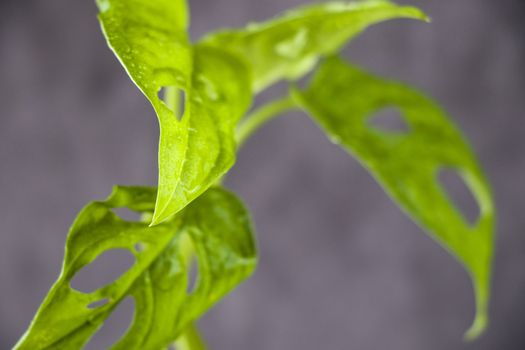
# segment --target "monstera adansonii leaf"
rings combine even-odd
[[[465,336],[470,339],[479,335],[486,327],[488,320],[487,313],[490,290],[491,263],[493,251],[494,210],[490,188],[472,151],[461,134],[441,109],[427,97],[405,85],[376,77],[344,62],[340,58],[330,57],[322,65],[304,92],[296,88],[292,94],[297,103],[309,114],[334,142],[340,145],[363,164],[395,202],[417,223],[462,263],[472,278],[476,296],[477,313],[474,323]],[[463,216],[438,180],[438,173],[444,169],[453,169],[460,175],[476,199],[480,212],[477,221],[471,225]],[[389,108],[398,109],[409,129],[401,133],[378,129],[368,122],[378,113]]]
[[[14,348],[20,350],[60,349],[69,350],[81,349],[125,298],[132,297],[135,303],[135,315],[129,330],[111,349],[142,350],[165,349],[192,323],[224,296],[252,273],[256,264],[256,250],[249,216],[241,202],[232,194],[221,188],[212,187],[173,218],[153,227],[144,222],[131,222],[121,219],[112,209],[122,207],[151,215],[154,209],[156,189],[144,187],[116,187],[107,200],[91,203],[82,210],[69,231],[61,274],[44,301],[28,330]],[[135,264],[114,281],[90,293],[83,293],[71,287],[71,281],[79,271],[102,254],[113,249],[126,249],[133,253],[135,258]],[[194,287],[188,291],[190,280],[190,266],[194,258],[198,264],[198,274]]]

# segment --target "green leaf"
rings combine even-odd
[[[320,55],[330,54],[340,49],[342,45],[372,24],[394,18],[411,18],[427,20],[426,15],[416,8],[396,5],[388,1],[368,0],[356,2],[331,2],[320,4],[309,5],[290,11],[279,17],[267,22],[251,24],[245,29],[229,30],[211,34],[203,39],[204,42],[223,48],[227,48],[244,59],[252,65],[254,73],[254,90],[259,91],[279,80],[285,78],[292,80],[298,78],[313,68]]]
[[[106,201],[91,203],[83,209],[75,221],[68,236],[62,272],[46,298],[27,332],[14,348],[22,350],[57,349],[79,350],[100,327],[125,297],[133,297],[135,304],[135,316],[129,330],[111,349],[137,349],[146,350],[166,347],[188,329],[191,324],[226,294],[252,273],[256,263],[256,252],[253,234],[247,211],[234,195],[220,188],[211,188],[172,219],[154,227],[148,227],[147,223],[124,221],[113,212],[113,208],[126,207],[134,211],[152,213],[156,192],[154,188],[130,187],[117,187]],[[71,287],[70,283],[75,274],[106,251],[118,248],[129,249],[136,258],[135,264],[115,281],[89,294],[80,292]],[[190,265],[194,255],[197,259],[199,272],[193,291],[187,291],[190,280]],[[93,303],[107,299],[106,304],[93,308]]]
[[[237,123],[251,104],[250,74],[248,68],[240,61],[224,50],[203,45],[197,45],[194,51],[194,70],[192,76],[192,85],[188,94],[185,114],[180,122],[172,118],[169,122],[161,125],[161,136],[159,150],[159,188],[153,224],[161,222],[180,210],[188,203],[200,195],[230,169],[236,158],[235,130]]]
[[[109,44],[135,83],[151,103],[158,117],[160,128],[159,155],[159,190],[152,224],[158,224],[173,215],[206,190],[232,166],[235,160],[234,127],[251,103],[251,78],[248,67],[236,57],[217,47],[191,46],[186,31],[187,22],[186,3],[181,0],[162,0],[158,1],[142,0],[107,0],[98,2],[102,27]],[[185,111],[179,120],[178,111],[165,104],[158,95],[162,88],[177,89],[185,92]]]
[[[476,338],[485,328],[488,321],[487,312],[490,290],[491,262],[493,251],[494,210],[489,186],[471,150],[460,133],[443,112],[429,99],[413,89],[399,83],[380,79],[349,65],[337,58],[330,58],[321,66],[306,91],[293,91],[294,97],[300,106],[310,113],[331,139],[357,158],[371,173],[400,207],[460,261],[471,275],[476,294],[477,314],[473,325],[466,335],[468,339]],[[480,217],[475,224],[469,225],[438,182],[437,176],[439,169],[452,168],[458,171],[477,200],[480,210]],[[374,114],[384,109],[393,107],[400,111],[410,129],[406,134],[391,133],[374,129],[367,123]]]
[[[195,325],[191,325],[186,328],[179,338],[177,340],[175,344],[176,346],[176,350],[205,350],[206,346],[199,333]]]

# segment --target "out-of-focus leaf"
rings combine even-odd
[[[256,264],[256,252],[253,234],[247,211],[234,195],[220,188],[211,188],[172,219],[154,227],[148,227],[147,223],[124,221],[113,212],[113,208],[126,207],[134,211],[151,213],[154,208],[156,191],[152,188],[132,187],[117,187],[106,201],[92,203],[85,207],[74,222],[67,240],[65,257],[62,272],[41,306],[29,329],[14,348],[19,350],[62,349],[73,350],[81,348],[99,328],[125,297],[132,296],[135,302],[135,316],[129,330],[112,348],[126,350],[155,350],[166,347],[185,331],[190,324],[210,308],[221,298],[251,274]],[[114,248],[130,249],[136,259],[135,264],[115,281],[88,294],[72,289],[70,283],[75,274],[103,253]],[[193,290],[187,291],[190,280],[190,264],[194,256],[197,260],[199,273]],[[101,299],[107,301],[104,305],[92,306]]]
[[[191,325],[185,329],[177,340],[175,344],[177,350],[205,350],[206,346],[197,329],[195,325]]]
[[[284,78],[295,79],[308,72],[316,63],[320,55],[326,55],[337,51],[346,42],[373,24],[393,18],[410,18],[426,20],[426,15],[414,7],[400,6],[385,0],[367,0],[363,1],[343,2],[343,1],[309,5],[292,10],[273,20],[261,23],[251,24],[244,29],[234,29],[211,34],[202,40],[207,43],[230,50],[244,59],[252,65],[254,73],[254,91],[259,91],[279,80]]]
[[[493,238],[494,210],[489,186],[471,150],[460,133],[440,108],[422,94],[400,83],[382,80],[345,63],[337,58],[329,58],[320,68],[305,91],[294,90],[293,95],[296,100],[324,130],[332,140],[353,155],[366,167],[398,205],[416,222],[463,263],[472,278],[476,294],[477,313],[474,323],[465,336],[473,339],[484,330],[488,321],[487,312],[490,290],[491,261],[493,252]],[[437,174],[443,168],[451,168],[458,171],[478,202],[480,214],[475,224],[470,225],[457,209],[438,181]],[[367,123],[376,113],[387,108],[397,108],[410,129],[405,133],[392,133],[375,129]]]
[[[173,215],[206,190],[234,164],[235,156],[234,127],[250,105],[251,99],[251,78],[246,64],[218,47],[213,48],[202,45],[192,48],[186,32],[187,20],[186,3],[181,0],[131,0],[98,0],[99,18],[108,43],[117,56],[132,79],[151,103],[158,117],[160,128],[159,155],[159,190],[152,224],[158,224]],[[185,93],[185,109],[181,117],[158,96],[163,88],[174,88]]]

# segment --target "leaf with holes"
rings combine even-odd
[[[248,25],[246,29],[230,30],[214,33],[204,38],[204,42],[223,48],[227,48],[244,59],[252,65],[254,73],[254,90],[259,91],[279,80],[284,78],[295,79],[310,71],[317,61],[319,56],[330,54],[341,48],[344,43],[364,30],[370,25],[393,18],[410,18],[427,20],[426,16],[418,9],[406,6],[400,6],[385,0],[369,0],[357,2],[333,2],[309,5],[287,12],[282,16],[267,22]]]
[[[486,326],[490,284],[491,263],[493,248],[494,211],[489,186],[471,150],[460,133],[437,106],[430,100],[418,92],[400,83],[382,80],[347,64],[338,58],[332,57],[325,61],[312,80],[309,87],[305,91],[293,90],[293,97],[325,131],[334,142],[339,144],[358,159],[376,178],[390,196],[419,224],[463,263],[472,278],[476,294],[477,313],[474,323],[465,336],[472,339],[480,334]],[[442,168],[453,168],[457,170],[475,196],[480,209],[480,215],[475,224],[470,225],[457,209],[438,181],[437,176]],[[370,126],[368,120],[376,113],[387,108],[397,108],[406,120],[409,130],[405,133],[390,133]]]
[[[186,3],[182,0],[162,0],[158,1],[142,0],[127,1],[121,0],[97,0],[102,27],[109,44],[135,83],[148,99],[156,112],[160,126],[159,157],[159,190],[152,224],[158,224],[173,215],[206,190],[234,164],[235,156],[234,127],[251,103],[251,77],[247,66],[234,56],[219,48],[200,45],[192,48],[186,32],[187,22]],[[184,91],[185,109],[181,117],[177,107],[165,103],[157,94],[165,88],[169,94],[174,95]]]
[[[134,320],[128,331],[111,349],[158,349],[167,346],[190,327],[191,323],[203,314],[221,298],[251,274],[256,264],[256,252],[252,229],[247,211],[234,195],[220,188],[211,188],[172,219],[153,227],[148,227],[147,223],[124,221],[113,212],[112,208],[127,207],[134,211],[150,213],[154,210],[156,191],[152,188],[126,187],[116,187],[111,196],[105,201],[91,203],[82,210],[72,227],[67,240],[65,257],[62,272],[46,298],[27,332],[14,348],[21,350],[58,349],[79,350],[103,324],[108,317],[126,297],[133,297],[136,306]],[[76,274],[102,254],[113,249],[127,249],[133,253],[136,260],[133,266],[114,281],[90,293],[83,293],[71,288],[70,283]],[[188,292],[190,262],[194,256],[198,261],[199,272],[195,286]]]

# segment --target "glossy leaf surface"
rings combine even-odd
[[[117,0],[98,0],[99,18],[108,43],[132,79],[151,103],[158,117],[160,128],[159,155],[159,189],[156,207],[152,223],[157,224],[165,220],[180,210],[208,188],[234,164],[235,156],[234,127],[251,103],[250,72],[243,62],[217,47],[192,46],[186,33],[187,17],[185,1],[179,0],[135,0],[131,1]],[[185,92],[185,109],[180,119],[177,111],[163,102],[159,95],[163,88],[174,88]]]
[[[310,86],[304,91],[295,90],[293,95],[296,100],[328,134],[332,141],[340,145],[359,160],[372,174],[397,204],[414,220],[464,264],[472,278],[476,294],[477,315],[474,324],[465,337],[473,338],[480,334],[486,326],[490,284],[491,265],[493,243],[494,210],[489,186],[471,150],[460,133],[441,109],[429,99],[413,89],[402,84],[377,78],[334,57],[326,60],[313,78]],[[458,171],[478,202],[480,213],[478,220],[471,226],[462,215],[437,180],[438,171],[450,168]],[[367,122],[382,109],[393,108],[399,110],[409,129],[405,134],[376,129]]]
[[[46,298],[27,332],[14,349],[32,350],[49,349],[80,349],[103,324],[106,319],[126,296],[132,296],[135,302],[135,316],[128,332],[111,349],[139,349],[144,350],[165,348],[187,329],[192,323],[226,294],[251,274],[256,264],[256,252],[253,234],[248,214],[243,206],[235,196],[219,187],[210,189],[172,219],[154,227],[148,227],[148,223],[124,221],[113,212],[113,208],[125,207],[135,211],[151,213],[154,208],[156,191],[152,188],[132,187],[116,187],[112,195],[105,201],[91,203],[83,209],[72,226],[67,240],[65,257],[62,272]],[[74,275],[105,252],[116,248],[126,248],[134,254],[136,261],[134,265],[113,282],[90,293],[80,293],[69,286]],[[190,280],[190,264],[193,257],[197,259],[199,271],[195,286],[191,291],[187,291]],[[102,300],[108,301],[97,306],[92,305]]]
[[[206,43],[228,49],[243,58],[252,65],[254,73],[254,91],[259,91],[279,80],[285,78],[292,80],[298,78],[313,68],[320,55],[326,55],[340,49],[342,45],[372,24],[395,18],[412,18],[425,20],[426,16],[418,9],[406,6],[400,6],[388,1],[369,0],[349,2],[331,2],[320,4],[307,5],[288,12],[281,16],[267,22],[250,24],[246,29],[228,30],[212,34],[202,40]]]

